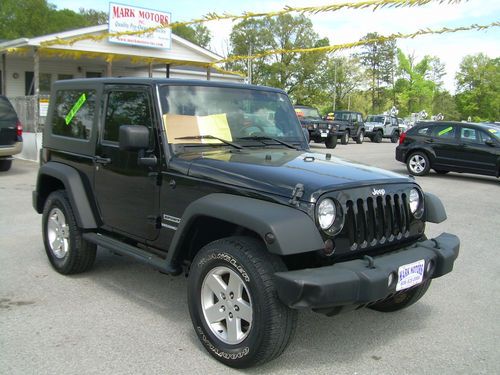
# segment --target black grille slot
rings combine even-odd
[[[346,203],[346,209],[345,226],[351,250],[355,250],[395,241],[409,236],[410,224],[410,216],[409,205],[407,199],[407,194],[399,194],[380,196],[374,198],[370,197],[365,200],[359,199],[355,201],[349,200]]]

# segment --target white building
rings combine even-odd
[[[25,145],[22,157],[29,159],[36,159],[38,151],[28,145],[40,143],[39,127],[44,123],[51,84],[57,80],[79,78],[110,77],[156,77],[219,80],[244,83],[244,77],[220,71],[211,67],[212,63],[222,58],[216,54],[172,33],[172,41],[170,50],[113,43],[102,37],[109,30],[106,24],[43,36],[0,42],[0,93],[8,97],[14,105],[25,128],[24,137]]]

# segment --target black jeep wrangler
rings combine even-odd
[[[308,132],[309,136],[309,140],[318,143],[324,142],[327,148],[333,149],[336,147],[338,139],[345,135],[345,125],[340,124],[336,124],[331,121],[323,119],[316,108],[308,106],[299,105],[295,105],[294,108],[300,121],[302,128]]]
[[[341,144],[348,144],[350,138],[352,138],[356,143],[361,144],[363,143],[365,135],[365,128],[361,112],[347,111],[334,111],[334,119],[333,123],[337,126],[346,130],[341,138]]]
[[[436,196],[423,192],[414,179],[390,172],[337,159],[328,154],[311,153],[287,94],[278,89],[216,82],[149,79],[88,79],[56,82],[53,87],[41,153],[41,164],[32,206],[42,215],[42,233],[47,256],[55,270],[65,275],[88,271],[94,262],[97,246],[137,259],[167,274],[188,276],[188,306],[195,331],[208,353],[226,365],[241,368],[264,363],[282,354],[294,331],[298,309],[309,309],[329,315],[348,309],[366,307],[386,312],[399,310],[413,304],[423,296],[432,280],[450,272],[460,249],[457,236],[444,233],[433,239],[426,239],[425,222],[439,223],[446,219],[445,209]]]

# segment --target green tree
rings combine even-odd
[[[328,94],[329,102],[329,113],[333,108],[333,103],[335,100],[335,109],[345,109],[352,108],[351,101],[354,92],[359,89],[363,82],[363,76],[358,57],[354,56],[348,57],[333,57],[328,59],[324,73],[322,75],[323,89]]]
[[[399,66],[398,79],[395,85],[395,90],[397,98],[397,106],[400,111],[400,115],[404,116],[424,110],[429,113],[432,113],[432,107],[433,97],[436,89],[436,85],[433,81],[429,79],[433,73],[431,61],[435,61],[430,56],[426,56],[418,63],[413,55],[406,55],[398,48],[398,58]]]
[[[483,53],[472,55],[465,56],[460,65],[459,70],[456,75],[456,101],[457,107],[463,119],[467,119],[469,116],[475,121],[489,120],[490,121],[498,121],[500,118],[500,58],[491,59]]]
[[[93,10],[80,9],[80,14],[68,9],[57,10],[55,6],[49,3],[45,0],[0,0],[0,39],[14,39],[24,37],[33,37],[73,29],[105,23],[107,22],[107,13]]]
[[[395,71],[396,41],[385,41],[372,43],[364,46],[362,50],[358,55],[361,63],[365,70],[370,92],[372,105],[371,112],[374,113],[383,111],[386,106],[386,102],[390,95],[394,85]],[[370,33],[361,39],[366,40],[375,39],[381,36],[377,33]]]
[[[187,40],[204,48],[207,48],[211,40],[211,34],[207,27],[201,24],[197,24],[193,26],[188,26],[184,25],[177,27],[173,29],[173,33]]]
[[[229,68],[246,72],[252,77],[252,83],[261,84],[282,88],[288,92],[296,101],[303,102],[311,101],[311,96],[316,95],[321,84],[321,75],[317,73],[322,71],[326,62],[326,53],[287,53],[283,52],[255,60],[251,62],[239,62],[231,64]],[[287,50],[299,48],[310,48],[328,45],[328,39],[320,39],[313,29],[311,20],[302,15],[298,16],[284,15],[279,17],[247,20],[241,22],[234,27],[230,36],[232,48],[231,55],[245,55],[256,54],[265,50]]]

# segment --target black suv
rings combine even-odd
[[[309,309],[332,316],[346,308],[368,307],[387,312],[405,308],[422,297],[433,279],[450,272],[460,249],[457,236],[444,233],[428,241],[424,233],[426,222],[439,223],[446,219],[445,209],[437,197],[423,191],[413,179],[394,173],[333,158],[330,154],[312,154],[286,92],[272,88],[205,81],[142,79],[90,79],[61,81],[54,84],[44,133],[40,167],[33,202],[34,209],[42,215],[42,233],[47,256],[55,270],[63,274],[72,274],[89,270],[94,262],[97,246],[132,257],[168,274],[188,274],[188,305],[195,332],[209,353],[218,360],[230,366],[241,368],[263,363],[280,355],[287,345],[296,325],[297,309]]]
[[[313,107],[300,105],[293,106],[303,128],[303,129],[307,130],[309,135],[309,140],[319,143],[325,142],[326,147],[332,149],[336,147],[338,139],[346,134],[345,125],[337,124],[332,121],[322,119],[317,109]]]
[[[359,144],[363,143],[366,131],[361,112],[347,111],[334,111],[334,124],[346,130],[345,131],[341,138],[341,144],[347,144],[350,137]]]
[[[441,175],[452,171],[488,175],[499,177],[500,171],[500,130],[496,125],[451,122],[421,122],[400,136],[400,143],[396,149],[396,160],[406,163],[408,171],[413,175],[420,176],[428,174],[431,168]]]
[[[7,171],[11,168],[13,155],[21,153],[23,144],[22,139],[22,126],[14,109],[8,99],[4,96],[0,95],[0,171]]]

